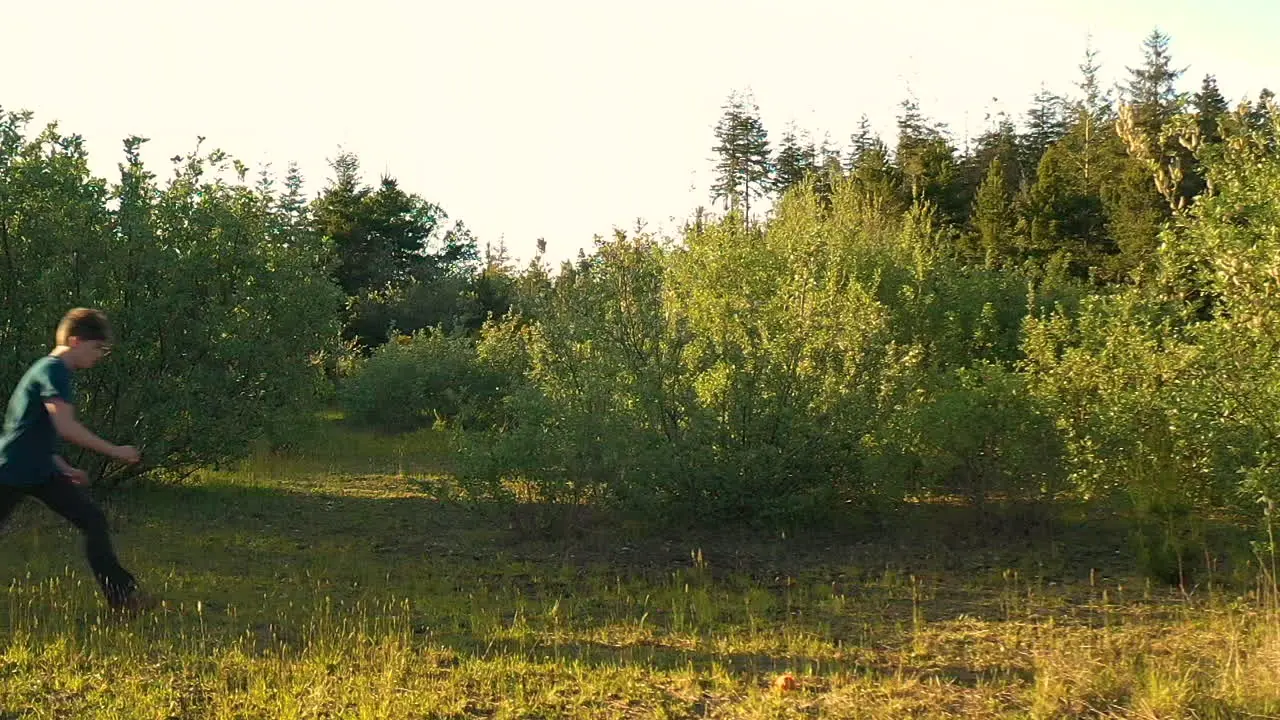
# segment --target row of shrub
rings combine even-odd
[[[908,498],[958,496],[974,501],[1052,501],[1063,497],[1120,502],[1168,529],[1212,510],[1245,510],[1276,498],[1280,402],[1280,178],[1279,128],[1224,121],[1225,142],[1201,153],[1211,188],[1164,233],[1157,264],[1133,285],[1108,292],[1053,271],[1070,261],[1064,256],[1039,265],[988,267],[962,261],[951,233],[936,226],[927,207],[896,208],[851,178],[820,194],[809,188],[788,194],[765,224],[745,224],[737,214],[689,229],[679,242],[619,233],[552,278],[533,267],[515,315],[489,322],[477,339],[426,332],[380,349],[347,383],[342,396],[353,415],[390,429],[443,419],[463,430],[464,485],[478,497],[499,498],[526,487],[547,501],[604,503],[655,518],[810,523],[836,508],[891,506]]]

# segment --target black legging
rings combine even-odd
[[[37,498],[52,510],[68,520],[81,531],[84,538],[86,555],[90,566],[109,604],[114,607],[119,606],[136,590],[136,580],[119,563],[112,546],[105,515],[84,490],[62,475],[55,475],[41,484],[23,486],[0,484],[0,526],[5,521],[25,496],[29,495]]]

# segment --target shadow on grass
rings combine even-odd
[[[123,557],[143,569],[144,582],[162,572],[175,577],[177,600],[257,608],[258,615],[269,616],[274,605],[309,602],[321,597],[352,603],[387,596],[420,601],[425,622],[451,634],[463,629],[473,613],[510,614],[518,606],[536,609],[562,601],[574,604],[589,622],[626,621],[643,611],[656,623],[673,623],[669,606],[638,610],[626,604],[653,591],[680,603],[680,587],[706,590],[720,619],[732,630],[747,623],[746,600],[764,598],[754,620],[797,628],[829,638],[855,638],[869,624],[901,639],[920,615],[932,623],[969,620],[996,621],[1052,616],[1059,623],[1095,626],[1111,622],[1110,611],[1097,606],[1102,587],[1112,587],[1111,603],[1133,601],[1140,593],[1116,597],[1116,586],[1139,587],[1123,526],[1113,519],[1081,516],[1074,522],[1055,520],[1014,541],[993,530],[994,515],[976,518],[971,508],[938,504],[909,507],[875,526],[851,526],[840,531],[772,537],[744,531],[623,532],[620,520],[602,514],[566,537],[530,532],[521,515],[530,508],[470,507],[429,497],[413,477],[334,475],[315,487],[210,479],[192,484],[140,486],[105,498]],[[30,501],[17,527],[8,527],[0,555],[32,557],[48,551],[24,536],[22,524],[74,534],[61,520]],[[79,567],[78,549],[72,540],[51,562]],[[1155,613],[1174,591],[1157,589],[1149,604]]]
[[[330,478],[327,487],[298,490],[261,484],[217,483],[139,487],[108,500],[117,524],[124,533],[139,531],[156,539],[147,548],[163,552],[174,564],[192,563],[214,574],[271,576],[273,570],[303,563],[316,569],[352,567],[383,570],[392,591],[397,577],[426,571],[452,580],[452,591],[469,592],[496,582],[510,583],[535,596],[572,595],[587,588],[590,576],[670,583],[674,573],[693,574],[710,583],[746,591],[754,587],[782,596],[800,586],[829,586],[833,593],[873,599],[886,620],[911,619],[910,587],[915,583],[931,620],[965,616],[992,619],[1009,613],[1008,603],[993,596],[993,587],[1021,593],[1029,588],[1093,594],[1086,582],[1139,584],[1124,525],[1115,518],[1078,514],[1074,521],[1040,519],[1027,531],[1023,512],[1002,532],[1000,516],[977,516],[970,507],[944,505],[913,505],[874,526],[852,526],[835,531],[773,537],[746,531],[681,530],[663,533],[626,532],[620,518],[598,515],[572,533],[551,536],[528,528],[530,508],[474,507],[433,499],[413,477],[355,476]],[[363,485],[376,489],[380,496],[359,495]]]

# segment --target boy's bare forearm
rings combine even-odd
[[[59,434],[64,440],[93,451],[104,455],[113,456],[115,452],[116,446],[93,433],[76,420],[67,418],[58,428]]]

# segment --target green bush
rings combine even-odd
[[[339,293],[326,276],[327,245],[309,231],[298,175],[290,173],[282,193],[267,174],[255,183],[245,182],[246,168],[218,151],[178,158],[173,176],[162,186],[141,164],[139,139],[128,140],[118,184],[91,177],[81,138],[61,135],[53,125],[30,139],[25,133],[30,115],[0,112],[0,308],[0,385],[9,389],[29,362],[48,350],[59,317],[72,306],[100,307],[110,315],[118,335],[117,349],[107,361],[77,378],[81,414],[87,425],[113,441],[141,445],[147,468],[180,472],[238,457],[278,418],[308,405],[323,386],[321,369],[338,336]],[[76,450],[69,459],[101,472],[105,460]]]
[[[984,364],[973,368],[961,368],[943,377],[912,420],[919,437],[915,452],[919,459],[921,488],[932,493],[962,496],[980,506],[991,500],[1016,501],[1052,500],[1062,489],[1062,447],[1051,418],[1039,410],[1021,375],[997,365]]]
[[[422,331],[411,336],[399,336],[378,348],[341,382],[337,396],[346,417],[354,422],[388,432],[404,432],[443,421],[466,427],[486,427],[496,421],[496,405],[505,390],[506,380],[503,374],[480,360],[473,340],[463,336],[450,335],[437,328]]]
[[[555,281],[521,303],[527,317],[487,327],[480,345],[485,353],[504,358],[511,376],[520,378],[504,402],[504,423],[470,441],[463,479],[476,494],[505,498],[519,488],[540,499],[564,503],[596,502],[621,507],[648,518],[803,524],[853,504],[876,507],[902,500],[912,464],[898,460],[919,449],[918,431],[903,424],[922,403],[928,364],[945,370],[955,357],[988,352],[994,361],[1010,362],[1026,300],[1024,283],[981,274],[945,282],[936,275],[952,268],[927,208],[914,208],[904,216],[889,215],[851,183],[838,183],[829,199],[803,191],[786,196],[766,229],[746,229],[736,215],[691,231],[682,245],[620,234],[562,272]],[[994,370],[975,372],[981,383],[961,389],[998,398],[994,415],[1009,407],[1021,414],[1000,421],[999,455],[984,478],[997,476],[1005,491],[1022,481],[1042,487],[1051,474],[1035,462],[1044,446],[1017,382]],[[943,444],[941,418],[930,441],[956,455],[969,448]],[[963,312],[947,310],[960,295],[978,302]]]

